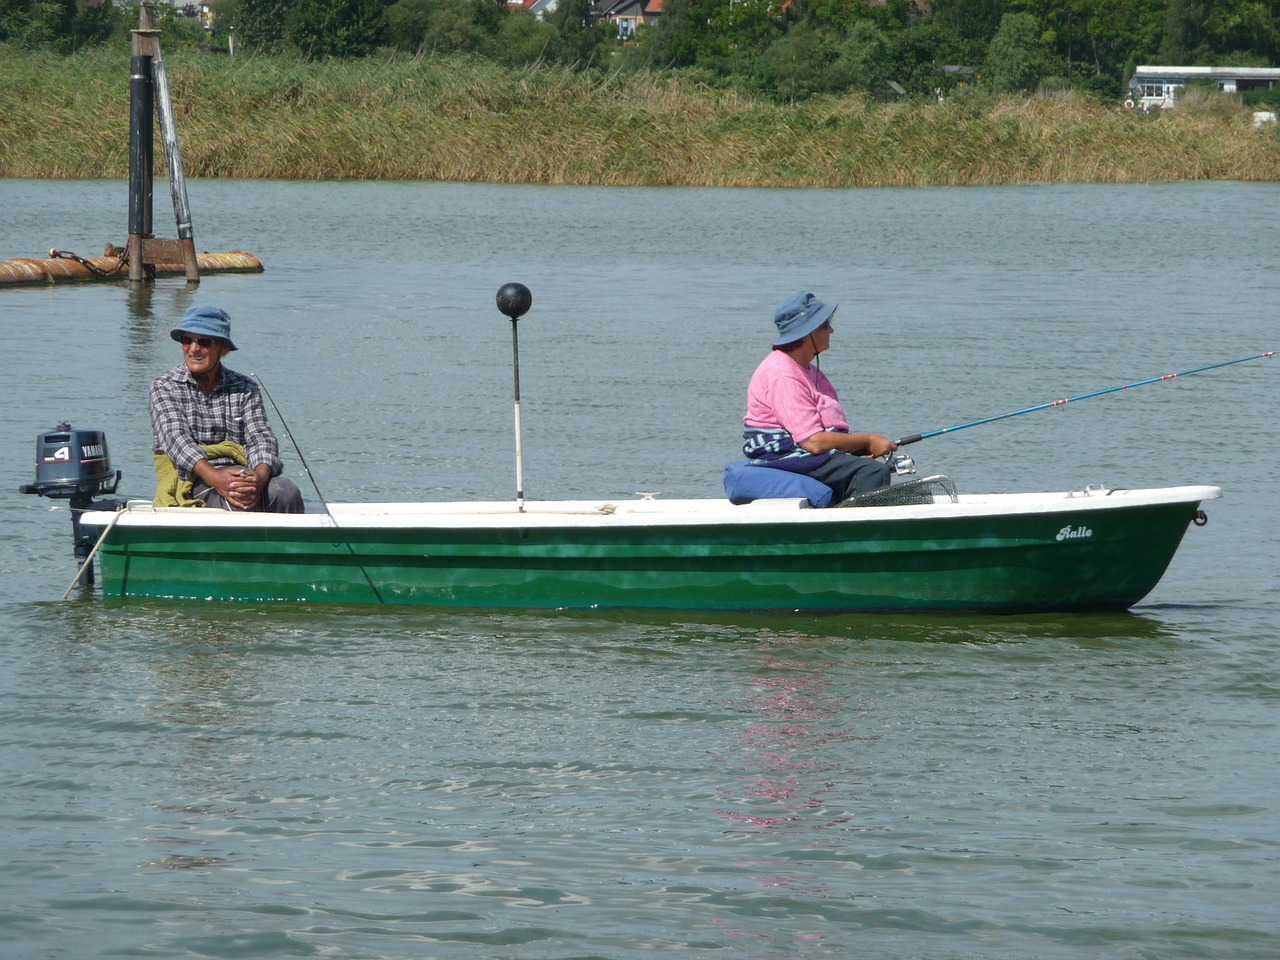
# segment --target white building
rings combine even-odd
[[[1132,105],[1145,110],[1156,108],[1170,108],[1176,105],[1179,89],[1194,81],[1212,81],[1222,93],[1234,93],[1255,89],[1271,89],[1280,84],[1280,68],[1184,66],[1144,66],[1137,66],[1129,85]]]

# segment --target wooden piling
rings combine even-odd
[[[129,195],[128,218],[128,280],[135,282],[145,281],[144,241],[151,234],[153,149],[153,92],[149,58],[138,52],[136,31],[135,48],[131,61],[130,84]]]
[[[148,267],[145,239],[152,236],[152,174],[154,162],[154,109],[159,114],[170,189],[185,276],[188,282],[198,283],[200,278],[198,262],[194,246],[194,235],[171,96],[159,39],[159,31],[153,28],[153,7],[145,2],[139,6],[139,27],[132,32],[131,85],[129,280],[137,283],[147,279]]]
[[[194,235],[172,100],[150,0],[139,4],[139,27],[132,32],[130,70],[130,106],[128,236],[124,249],[108,245],[102,258],[85,258],[63,251],[51,250],[47,258],[16,258],[0,263],[0,286],[122,279],[141,284],[156,277],[183,274],[189,283],[199,283],[202,272],[262,272],[263,266],[257,258],[243,251],[195,254]],[[155,119],[158,112],[178,236],[175,241],[154,237],[152,218]]]
[[[174,208],[178,241],[187,280],[198,284],[200,276],[194,245],[194,235],[173,105],[165,65],[160,47],[158,31],[138,31],[140,45],[149,55],[155,104],[159,117],[172,201]]]

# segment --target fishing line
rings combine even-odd
[[[994,422],[1049,408],[1062,407],[1069,403],[1104,395],[1153,383],[1162,382],[1223,367],[1259,359],[1277,356],[1278,351],[1270,351],[1233,360],[1210,364],[1178,373],[1167,374],[1091,392],[1068,398],[1050,401],[1007,413],[979,419],[932,431],[908,436],[897,441],[898,447],[963,429]]]
[[[333,519],[327,503],[316,482],[301,450],[290,430],[284,417],[278,406],[275,402],[260,375],[255,372],[251,374],[258,383],[274,410],[281,423],[282,427],[292,444],[309,479],[328,515]]]
[[[303,454],[282,413],[262,379],[257,373],[253,372],[251,376],[256,380],[270,403],[280,421],[282,428],[290,440],[309,479],[330,521],[336,529],[341,529],[340,525],[333,515],[325,498],[320,490]],[[349,540],[343,540],[343,544],[356,562],[368,585],[380,603],[386,604],[385,600],[373,582],[363,564],[359,562],[359,558]]]

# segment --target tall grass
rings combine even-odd
[[[878,104],[853,95],[785,106],[732,91],[710,89],[666,73],[591,75],[545,66],[513,70],[484,61],[401,57],[338,63],[313,63],[281,57],[225,57],[185,50],[165,55],[188,176],[305,179],[392,179],[570,184],[840,187],[1187,180],[1280,180],[1280,138],[1274,128],[1253,129],[1249,112],[1222,97],[1148,118],[1082,97],[1011,98],[964,97],[945,102]],[[124,178],[128,167],[128,57],[96,49],[65,58],[0,48],[0,177]]]

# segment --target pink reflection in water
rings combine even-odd
[[[734,783],[720,788],[720,795],[736,803],[719,811],[724,818],[745,829],[770,829],[784,826],[803,827],[826,827],[849,822],[850,816],[820,817],[838,786],[845,785],[848,772],[826,748],[851,736],[845,717],[849,696],[832,692],[832,682],[811,663],[786,656],[787,651],[763,651],[759,673],[738,678],[750,693],[730,705],[737,711],[756,717],[736,735],[737,752],[723,758],[741,775]]]

